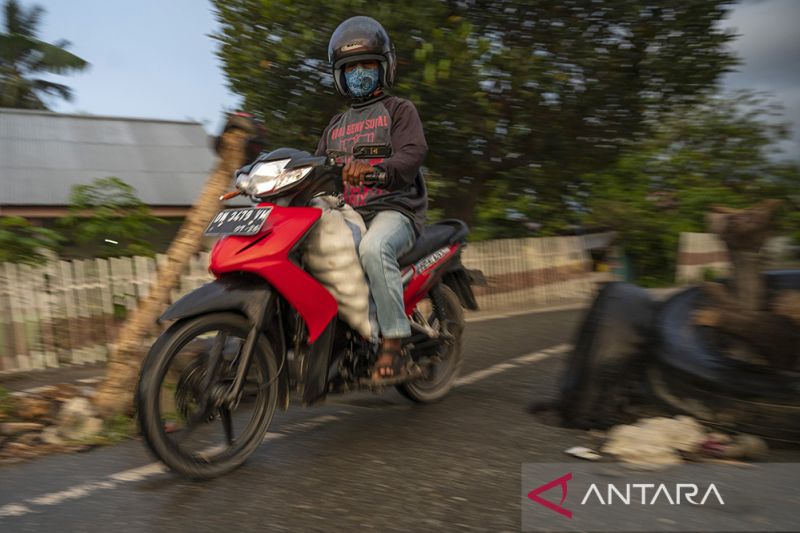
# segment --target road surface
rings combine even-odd
[[[464,367],[457,387],[441,404],[416,406],[394,392],[331,397],[324,405],[306,408],[295,405],[275,417],[268,439],[242,468],[223,478],[205,482],[190,482],[166,471],[147,454],[141,442],[136,440],[78,455],[58,455],[0,469],[0,531],[84,531],[88,532],[249,531],[520,531],[520,469],[523,462],[568,462],[563,449],[591,443],[587,433],[545,424],[525,410],[531,402],[554,397],[565,353],[582,313],[577,309],[497,318],[468,323]]]

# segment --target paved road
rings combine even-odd
[[[246,531],[519,531],[519,479],[521,462],[569,462],[562,452],[568,446],[589,444],[589,436],[584,432],[547,425],[525,411],[530,402],[553,397],[563,364],[565,343],[569,343],[582,312],[567,310],[516,316],[468,323],[465,363],[459,385],[442,403],[426,406],[413,405],[392,391],[379,396],[368,393],[330,398],[324,405],[308,408],[295,406],[275,417],[270,438],[243,467],[228,476],[208,482],[190,482],[168,472],[150,458],[138,440],[82,454],[47,457],[34,462],[0,469],[0,531],[193,531],[220,531],[231,528]]]
[[[34,462],[0,469],[0,516],[0,531],[216,531],[234,527],[244,531],[425,530],[519,530],[519,465],[525,461],[560,460],[564,446],[583,443],[586,437],[580,432],[541,425],[524,410],[533,399],[553,396],[562,354],[521,357],[569,342],[581,311],[558,311],[469,323],[462,382],[443,403],[426,406],[413,405],[391,390],[380,396],[368,393],[334,397],[320,407],[295,407],[277,416],[270,430],[274,435],[242,468],[223,478],[198,484],[161,471],[137,440],[83,454],[46,457]]]

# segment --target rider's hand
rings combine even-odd
[[[362,186],[364,181],[364,177],[368,174],[375,172],[375,168],[361,160],[353,159],[342,168],[342,178],[344,183],[356,186]]]

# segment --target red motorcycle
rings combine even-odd
[[[179,299],[159,319],[173,322],[152,346],[142,366],[137,389],[137,408],[141,431],[150,450],[171,469],[192,478],[211,478],[228,472],[242,464],[264,439],[277,406],[287,409],[293,391],[305,405],[320,401],[329,393],[393,386],[412,401],[426,403],[442,399],[452,387],[462,363],[463,308],[478,309],[471,288],[471,277],[459,259],[468,230],[463,221],[447,220],[426,227],[412,250],[400,259],[406,312],[412,326],[412,336],[404,341],[415,372],[374,383],[369,372],[376,358],[377,345],[363,338],[337,316],[337,303],[330,293],[303,268],[302,242],[322,216],[322,210],[308,205],[315,197],[342,193],[341,167],[334,156],[316,157],[299,150],[284,148],[260,156],[254,163],[238,172],[237,190],[226,197],[244,194],[260,202],[254,207],[220,211],[205,233],[222,236],[211,251],[210,270],[216,279]],[[354,150],[355,156],[374,157],[374,149]]]

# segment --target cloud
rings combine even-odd
[[[725,25],[735,30],[740,36],[730,45],[742,61],[737,71],[724,76],[722,84],[725,89],[749,89],[767,92],[773,95],[774,100],[785,107],[785,119],[793,125],[793,139],[783,145],[789,157],[800,160],[800,32],[797,25],[800,20],[800,1],[788,0],[754,1],[750,0],[735,6]]]

